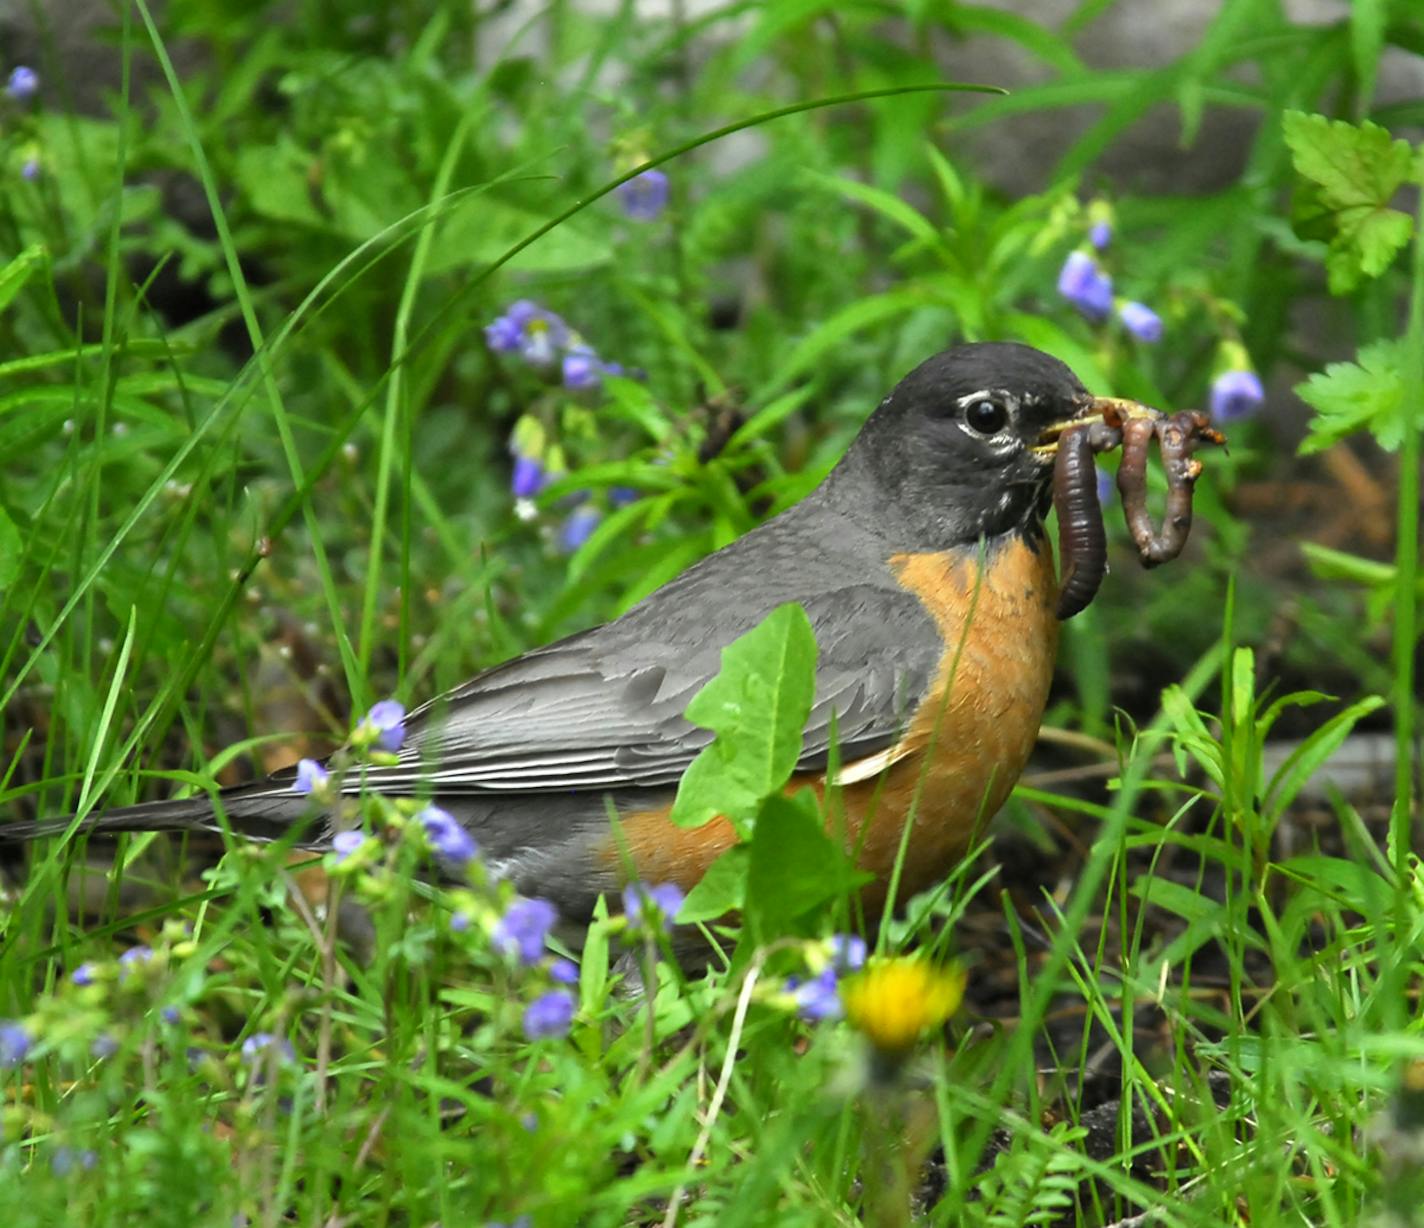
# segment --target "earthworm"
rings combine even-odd
[[[1123,453],[1117,480],[1127,524],[1144,566],[1152,567],[1177,557],[1183,549],[1191,526],[1193,486],[1203,467],[1191,454],[1199,441],[1222,445],[1224,437],[1210,426],[1210,418],[1199,411],[1183,411],[1177,414],[1128,418],[1120,423]],[[1164,521],[1160,531],[1155,528],[1147,504],[1146,476],[1148,443],[1154,435],[1158,440],[1168,487]]]
[[[1066,620],[1080,612],[1094,599],[1107,569],[1105,529],[1098,497],[1092,428],[1106,424],[1097,422],[1088,427],[1076,427],[1064,431],[1058,443],[1053,480],[1053,502],[1058,518],[1059,555],[1062,574],[1056,609],[1057,619]]]

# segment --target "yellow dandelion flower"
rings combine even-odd
[[[890,957],[873,959],[860,974],[847,980],[842,987],[842,999],[846,1018],[880,1050],[897,1054],[908,1050],[925,1030],[942,1025],[961,1004],[967,975],[961,966],[936,967],[923,959],[908,957]]]

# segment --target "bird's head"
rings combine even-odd
[[[1049,505],[1057,438],[1067,423],[1100,413],[1103,402],[1090,396],[1069,366],[1029,346],[1011,343],[977,343],[953,347],[925,361],[904,377],[874,412],[848,452],[841,470],[859,474],[854,486],[863,490],[868,476],[871,497],[884,501],[882,509],[870,509],[882,524],[901,526],[912,539],[899,544],[906,549],[940,549],[1015,532],[1036,533]]]

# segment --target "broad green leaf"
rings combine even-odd
[[[801,752],[804,729],[814,695],[816,646],[809,620],[799,605],[787,604],[773,611],[763,622],[722,649],[720,672],[689,702],[685,715],[691,723],[713,731],[716,739],[691,763],[679,786],[671,818],[681,826],[699,826],[721,813],[745,832],[762,801],[780,791],[790,777]]]
[[[1330,245],[1326,263],[1331,293],[1342,294],[1354,288],[1364,276],[1378,277],[1413,234],[1413,218],[1388,204],[1416,171],[1414,151],[1406,141],[1394,139],[1386,129],[1366,121],[1359,125],[1289,110],[1283,120],[1284,135],[1297,171],[1305,180],[1292,207],[1292,223],[1300,237],[1325,240]]]
[[[1356,363],[1334,363],[1296,387],[1297,394],[1317,411],[1309,434],[1299,447],[1302,454],[1316,453],[1361,430],[1369,429],[1383,449],[1398,450],[1406,432],[1408,413],[1417,411],[1417,397],[1408,396],[1404,378],[1405,355],[1402,342],[1383,339],[1361,349]]]
[[[715,920],[744,906],[747,883],[747,869],[750,852],[749,845],[737,844],[720,855],[708,868],[701,879],[688,894],[678,914],[679,925]]]
[[[0,312],[4,311],[23,288],[34,273],[44,265],[47,259],[47,251],[40,245],[36,244],[27,247],[6,264],[0,271]]]
[[[759,812],[751,841],[746,890],[746,911],[760,942],[798,931],[795,924],[870,877],[857,871],[845,852],[826,833],[814,793],[805,788],[791,798],[778,793],[766,799]]]

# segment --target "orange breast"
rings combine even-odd
[[[890,561],[897,577],[934,618],[947,644],[935,682],[897,745],[864,764],[844,764],[841,777],[855,780],[841,787],[841,823],[858,862],[878,879],[866,892],[870,905],[882,901],[908,819],[913,822],[899,893],[900,900],[944,878],[975,832],[998,810],[1021,773],[1036,738],[1051,679],[1059,629],[1054,607],[1056,588],[1051,552],[1042,541],[1036,551],[1017,538],[996,548],[984,565],[969,551],[896,555]],[[651,882],[671,881],[689,889],[736,837],[730,823],[720,818],[691,831],[672,826],[665,806],[624,817],[624,839],[640,876]],[[809,785],[824,795],[825,777],[804,775],[792,779],[792,790]],[[860,780],[856,776],[882,763],[886,766]]]

